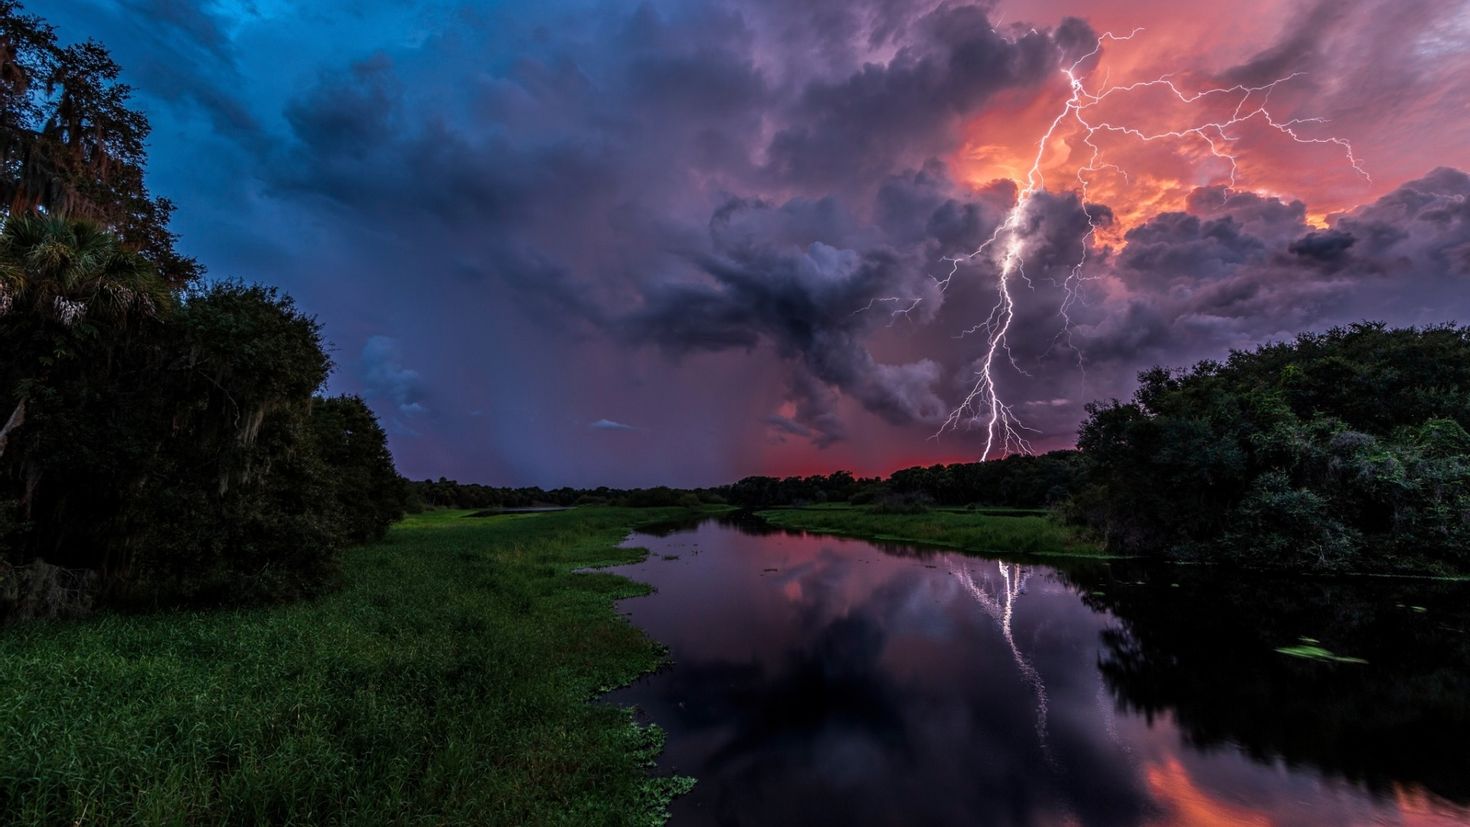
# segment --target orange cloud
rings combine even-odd
[[[1002,177],[1024,185],[1029,179],[1051,191],[1085,191],[1089,201],[1108,205],[1114,211],[1115,225],[1099,233],[1100,242],[1118,243],[1126,231],[1160,212],[1183,210],[1189,193],[1199,187],[1228,185],[1263,195],[1302,199],[1316,207],[1317,217],[1360,201],[1373,186],[1326,124],[1295,121],[1311,110],[1296,78],[1256,92],[1194,71],[1162,72],[1156,62],[1139,56],[1156,54],[1158,32],[1140,32],[1133,41],[1108,43],[1096,63],[1077,72],[1087,88],[1075,112],[1067,108],[1073,95],[1063,71],[1041,89],[1015,90],[991,104],[966,125],[964,140],[950,160],[961,179],[978,188]]]

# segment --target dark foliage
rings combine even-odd
[[[1204,362],[1187,372],[1147,371],[1132,402],[1093,405],[1080,433],[1084,481],[1070,507],[1071,517],[1099,532],[1114,550],[1201,558],[1253,566],[1345,570],[1436,569],[1462,571],[1470,564],[1470,351],[1470,328],[1388,329],[1380,324],[1360,324],[1232,355],[1224,363]]]
[[[94,42],[62,46],[49,23],[25,13],[17,0],[0,0],[0,207],[10,216],[37,210],[93,220],[116,232],[126,248],[146,258],[165,282],[178,287],[196,279],[203,269],[194,260],[178,254],[168,224],[174,207],[167,199],[152,197],[143,182],[149,124],[143,115],[129,107],[130,88],[118,81],[120,69],[103,47]]]
[[[1041,508],[1055,505],[1070,495],[1076,478],[1077,458],[1076,451],[1057,451],[1039,456],[1013,456],[997,461],[913,467],[894,472],[888,479],[858,478],[843,470],[829,475],[778,478],[761,476],[748,477],[718,491],[730,502],[751,509],[845,501],[858,505],[883,504],[886,508],[900,502],[951,506],[968,505],[1009,506],[1019,508]]]
[[[641,508],[692,507],[726,502],[716,489],[677,489],[664,486],[639,489],[615,489],[604,486],[591,489],[576,489],[565,487],[548,490],[537,487],[500,487],[471,483],[461,483],[441,477],[438,481],[427,480],[408,483],[408,501],[427,507],[477,509],[489,512],[499,509],[601,505]]]
[[[407,483],[397,473],[386,445],[386,435],[372,412],[361,398],[354,396],[342,396],[318,400],[312,409],[311,424],[315,446],[333,481],[330,488],[342,535],[352,542],[367,542],[385,537],[388,527],[403,515],[407,507]]]
[[[1055,451],[1040,456],[1014,455],[995,461],[916,467],[897,471],[888,479],[888,488],[900,493],[922,493],[941,505],[958,505],[975,504],[1024,508],[1042,508],[1057,504],[1069,495],[1076,475],[1077,455],[1076,451]]]
[[[803,505],[831,502],[847,502],[864,484],[876,484],[879,480],[858,480],[848,471],[838,471],[829,475],[778,478],[763,476],[747,477],[720,490],[722,495],[730,502],[745,508],[758,509],[776,506]]]
[[[50,243],[81,245],[109,236],[84,222],[13,217],[0,238],[0,256],[12,277],[10,295],[26,299],[0,318],[0,343],[18,356],[0,367],[0,401],[14,413],[0,462],[1,499],[10,501],[5,555],[14,564],[39,559],[69,568],[99,571],[106,598],[116,604],[274,600],[311,593],[330,583],[342,545],[379,536],[403,510],[403,491],[377,425],[359,399],[312,400],[330,368],[316,323],[271,289],[227,282],[155,303],[115,306],[103,300],[124,289],[144,296],[147,276],[116,263],[115,251],[98,257],[114,263],[93,278],[107,283],[77,291],[86,281],[13,264],[20,244],[42,223]],[[57,297],[82,309],[57,310]],[[135,280],[121,289],[118,272]]]

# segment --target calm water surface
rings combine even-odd
[[[1089,563],[1063,569],[941,552],[882,548],[866,542],[771,531],[746,521],[710,522],[663,536],[635,534],[628,543],[652,550],[646,562],[616,570],[658,588],[656,593],[619,604],[635,624],[671,648],[673,665],[609,696],[662,727],[669,735],[659,770],[696,776],[695,791],[673,802],[671,824],[1005,825],[1010,824],[1470,824],[1470,643],[1466,585],[1419,581],[1291,582],[1228,578],[1191,568]],[[1368,664],[1307,661],[1274,651],[1304,639]]]

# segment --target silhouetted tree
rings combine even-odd
[[[337,518],[345,537],[352,542],[365,542],[382,538],[391,524],[402,516],[406,508],[407,484],[397,473],[387,446],[385,433],[364,401],[358,396],[340,396],[318,400],[312,409],[311,420],[317,453],[330,471],[332,497]]]
[[[61,46],[52,27],[40,18],[24,13],[17,0],[0,0],[0,207],[10,217],[38,211],[94,220],[115,231],[125,247],[147,258],[164,281],[177,287],[193,280],[202,272],[197,262],[175,252],[176,237],[167,229],[174,206],[165,199],[152,197],[144,184],[148,120],[129,106],[131,89],[118,81],[119,68],[102,46],[94,42]]]

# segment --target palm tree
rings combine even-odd
[[[132,316],[154,316],[171,304],[172,294],[143,257],[125,248],[115,235],[96,223],[53,215],[32,213],[6,218],[0,234],[0,317],[18,313],[70,333],[94,335],[102,328],[123,326]],[[29,395],[22,391],[13,412],[0,429],[0,456],[4,451],[11,432],[24,423]]]

